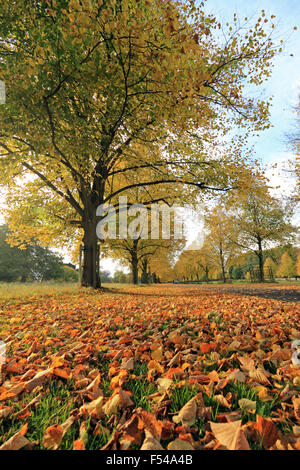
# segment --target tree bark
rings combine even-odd
[[[131,253],[131,259],[132,277],[132,283],[136,285],[137,283],[138,285],[138,257],[137,252],[138,240],[133,240],[133,247]]]
[[[142,268],[141,281],[143,284],[147,284],[149,283],[148,266],[148,260],[146,259],[145,258],[142,262]]]
[[[99,262],[99,242],[96,233],[96,223],[91,223],[84,228],[83,247],[83,265],[82,272],[81,285],[85,287],[92,287],[96,289],[101,287],[100,275]]]
[[[259,280],[260,282],[264,282],[264,271],[263,260],[263,256],[262,243],[260,238],[258,238],[258,249],[257,254],[259,262]]]

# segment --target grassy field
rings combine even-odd
[[[25,297],[37,297],[47,295],[59,296],[63,294],[72,294],[80,292],[83,289],[76,283],[56,283],[48,281],[50,282],[40,282],[26,283],[18,282],[8,283],[0,282],[0,300],[3,301],[11,299],[21,299]],[[236,285],[246,287],[251,287],[278,288],[284,286],[292,288],[300,288],[300,281],[296,282],[283,280],[283,281],[273,283],[255,284],[244,281],[233,281],[231,285]],[[103,286],[105,289],[120,290],[124,290],[132,288],[132,284],[124,284],[104,283]],[[199,286],[207,286],[218,285],[223,286],[223,282],[213,282],[215,283],[199,284]],[[140,285],[135,288],[150,288],[153,286]],[[187,286],[190,284],[178,284],[181,285]]]
[[[206,286],[159,285],[153,286],[105,285],[108,289],[98,292],[68,284],[50,284],[0,285],[0,339],[6,344],[6,361],[3,365],[0,383],[0,448],[55,449],[184,449],[188,450],[242,448],[255,450],[270,449],[299,449],[300,368],[292,363],[291,342],[300,338],[299,323],[299,309],[296,303],[236,295]]]

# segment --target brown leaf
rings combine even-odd
[[[64,423],[60,425],[53,425],[47,428],[44,435],[43,439],[43,443],[42,441],[44,447],[50,450],[57,450],[60,445],[63,438],[63,437],[72,425],[76,419],[74,416],[70,416]]]
[[[226,408],[231,408],[231,405],[224,396],[220,394],[221,395],[214,395],[213,399],[217,402],[222,406]]]
[[[140,419],[139,425],[139,429],[147,431],[158,441],[160,441],[161,437],[162,431],[163,426],[161,421],[157,420],[156,416],[152,413],[147,411],[140,408],[137,411],[138,416]]]
[[[179,439],[175,439],[175,440],[169,443],[167,447],[169,451],[170,450],[194,450],[194,448],[190,443],[185,440]]]
[[[226,449],[231,450],[250,450],[250,448],[244,432],[241,428],[242,420],[226,423],[216,423],[210,422],[210,426],[212,431],[216,438]]]
[[[0,446],[0,450],[19,450],[29,444],[30,444],[30,441],[26,438],[24,437],[22,429],[21,429],[9,439]]]
[[[194,424],[196,418],[197,410],[197,404],[194,396],[193,398],[186,403],[181,409],[177,415],[173,417],[173,421],[178,424],[179,423],[191,425]]]
[[[255,364],[253,359],[248,356],[238,356],[237,358],[241,364],[241,366],[242,370],[248,372],[252,369],[253,369]]]
[[[274,445],[278,438],[278,431],[276,426],[272,421],[270,418],[265,418],[259,415],[257,415],[257,419],[255,427],[262,438],[262,442],[263,446],[265,449],[269,449],[272,445]]]
[[[38,372],[33,378],[25,383],[25,387],[27,392],[29,392],[33,391],[36,387],[40,386],[45,383],[50,376],[53,372],[53,368],[49,368],[49,369],[42,371]]]
[[[103,409],[103,402],[104,398],[105,397],[101,396],[89,403],[86,403],[80,407],[79,411],[79,415],[87,417],[90,416],[94,416],[98,419],[99,419],[104,416]]]
[[[145,430],[145,439],[140,449],[141,450],[164,450],[159,441],[153,437],[153,435],[147,430]]]
[[[246,382],[246,376],[244,373],[237,369],[235,369],[227,376],[227,380],[230,381],[236,381],[244,383]]]
[[[299,420],[300,420],[300,397],[297,397],[293,396],[292,398],[292,402],[293,404],[295,417]]]

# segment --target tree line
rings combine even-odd
[[[9,233],[9,229],[7,225],[2,225],[0,228],[0,282],[12,282],[45,281],[54,280],[57,282],[74,282],[78,280],[78,274],[75,265],[63,263],[62,258],[48,248],[38,245],[33,239],[27,246],[17,247],[12,247],[7,243],[6,239]]]

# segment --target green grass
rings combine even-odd
[[[149,382],[146,377],[148,370],[146,363],[136,362],[132,373],[137,377],[129,380],[126,384],[126,389],[132,392],[131,398],[134,403],[135,407],[141,407],[147,410],[147,411],[151,411],[152,407],[152,403],[150,402],[148,396],[158,391],[156,385]]]
[[[57,382],[53,382],[49,384],[49,392],[42,397],[39,405],[36,409],[32,409],[30,418],[28,421],[28,429],[25,436],[31,441],[39,441],[39,445],[36,446],[37,449],[44,449],[42,443],[44,434],[47,428],[52,425],[61,424],[69,418],[71,412],[74,408],[74,404],[71,381],[63,385]],[[111,435],[101,431],[101,426],[105,429],[108,419],[107,417],[99,424],[100,432],[93,435],[89,418],[87,421],[88,440],[86,446],[86,450],[95,450],[99,449],[107,443]],[[20,430],[25,421],[18,419],[4,420],[0,420],[0,433],[2,442],[7,440]],[[65,435],[59,448],[62,450],[72,450],[74,441],[79,438],[79,431],[81,420],[73,423],[71,427]],[[13,401],[8,402],[7,405],[14,405],[17,412],[34,398],[32,395],[23,396],[22,407],[19,402]]]
[[[80,289],[78,283],[55,283],[48,281],[50,282],[41,282],[23,283],[19,282],[9,283],[0,283],[0,302],[14,299],[18,300],[28,297],[37,297],[47,295],[53,295],[57,296],[63,294],[69,294],[78,293],[79,289]]]

